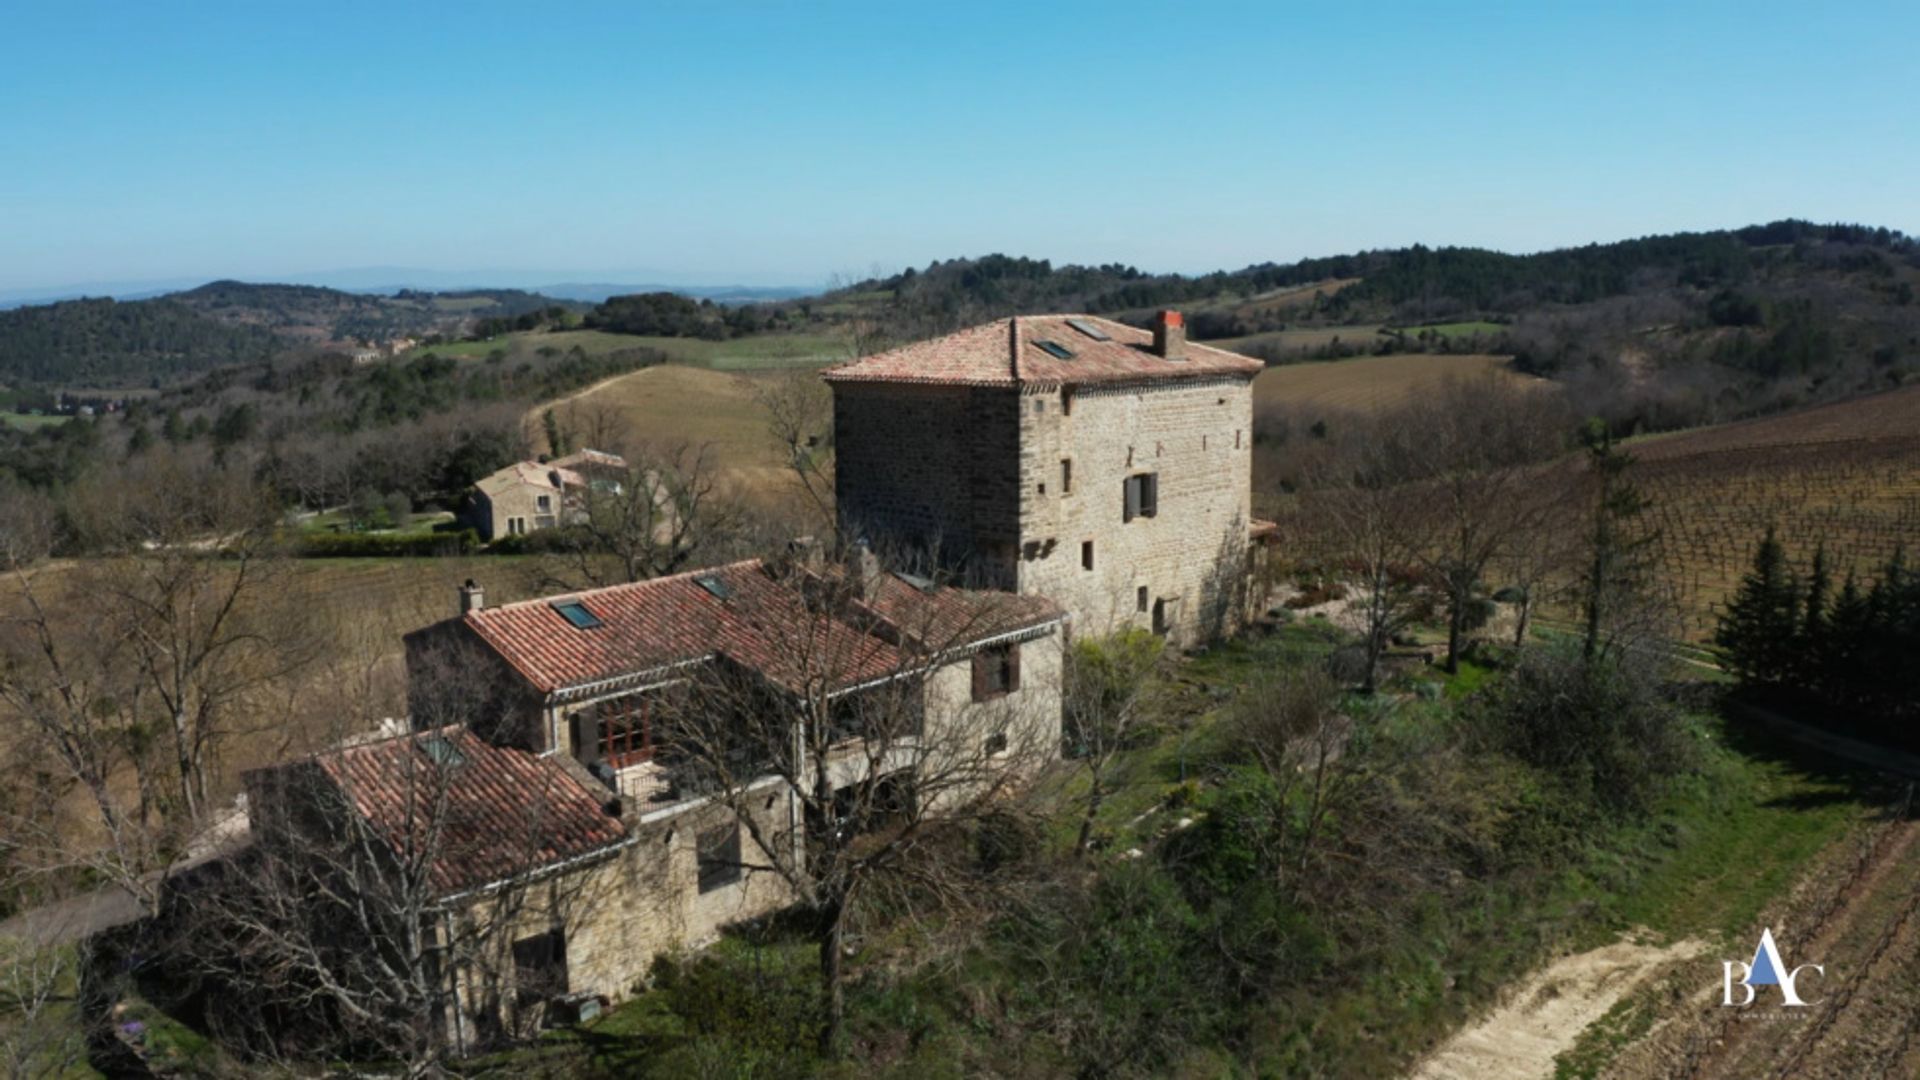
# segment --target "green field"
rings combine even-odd
[[[1417,338],[1424,334],[1449,339],[1479,335],[1492,335],[1500,333],[1506,329],[1502,324],[1485,321],[1467,321],[1396,328],[1403,335],[1410,338]]]
[[[838,335],[823,333],[774,333],[720,341],[611,333],[595,330],[517,332],[486,340],[419,347],[407,355],[437,354],[442,356],[481,359],[501,350],[509,358],[532,356],[544,346],[566,351],[577,347],[592,356],[641,347],[659,349],[675,362],[720,370],[745,370],[813,366],[850,358],[850,343]]]
[[[22,430],[33,430],[63,424],[73,418],[66,416],[48,416],[13,413],[0,413],[0,424]]]

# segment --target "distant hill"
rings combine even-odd
[[[161,297],[130,301],[86,299],[0,310],[0,379],[23,382],[98,385],[162,381],[230,364],[259,362],[289,349],[339,349],[433,335],[456,336],[490,320],[508,320],[539,313],[583,313],[590,306],[516,290],[469,290],[442,293],[405,291],[387,297],[313,286],[219,281]]]
[[[1512,355],[1521,370],[1566,381],[1581,407],[1630,428],[1667,428],[1730,419],[1896,386],[1920,377],[1920,242],[1892,229],[1791,220],[1733,230],[1657,236],[1523,255],[1469,248],[1412,247],[1257,265],[1199,276],[1149,274],[1125,265],[1055,266],[1047,260],[998,255],[950,260],[845,287],[809,303],[818,310],[869,320],[893,341],[930,336],[994,317],[1045,311],[1089,311],[1141,324],[1156,307],[1181,306],[1196,338],[1241,340],[1237,346],[1275,362],[1304,358],[1298,346],[1265,350],[1255,336],[1294,332],[1297,340],[1321,340],[1326,358],[1358,352],[1434,351]],[[1335,329],[1343,331],[1335,348],[1324,348]]]
[[[123,303],[108,299],[86,299],[0,311],[0,379],[10,382],[120,385],[170,379],[224,365],[262,361],[286,346],[286,342],[265,326],[222,321],[174,299],[158,299]]]

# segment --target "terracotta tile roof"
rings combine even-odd
[[[441,895],[489,884],[608,848],[627,839],[622,821],[604,811],[601,799],[553,760],[522,750],[491,745],[464,727],[455,726],[382,740],[320,754],[311,761],[390,848],[397,852],[420,851],[431,842],[429,880]]]
[[[1152,352],[1152,333],[1103,318],[1083,315],[1044,315],[1002,319],[828,368],[822,375],[829,382],[893,382],[982,386],[1072,385],[1227,376],[1253,377],[1265,368],[1261,361],[1199,343],[1187,342],[1185,361],[1168,361]],[[1099,341],[1069,324],[1069,320],[1085,323],[1105,333],[1111,340]],[[1059,359],[1041,347],[1040,341],[1049,341],[1073,352],[1070,359]]]
[[[913,665],[916,640],[936,648],[954,648],[1001,633],[1061,619],[1060,609],[1045,598],[943,587],[925,593],[892,574],[883,576],[870,609],[855,604],[832,614],[807,601],[800,578],[777,575],[758,559],[635,583],[484,609],[464,615],[463,623],[542,695],[721,655],[790,690],[804,690],[809,679],[831,678],[836,688],[890,675]],[[581,603],[602,625],[577,629],[556,607],[567,600]],[[724,598],[701,583],[703,578],[716,583]]]
[[[587,448],[563,456],[552,459],[547,463],[549,467],[556,467],[569,470],[578,470],[582,468],[602,467],[612,469],[626,469],[627,461],[619,455]]]
[[[490,496],[520,486],[531,486],[551,490],[562,490],[566,487],[584,487],[586,482],[577,471],[551,463],[545,464],[529,461],[509,465],[478,481],[475,485]]]

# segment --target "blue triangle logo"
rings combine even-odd
[[[1756,951],[1749,976],[1746,981],[1749,985],[1757,986],[1770,984],[1775,985],[1779,984],[1780,980],[1768,954],[1770,950],[1766,949],[1764,941]]]

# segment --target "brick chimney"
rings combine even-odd
[[[469,579],[458,589],[459,599],[459,611],[462,616],[481,610],[484,605],[484,590],[475,580]]]
[[[1178,310],[1162,310],[1154,319],[1152,326],[1154,335],[1153,350],[1155,354],[1170,361],[1186,361],[1186,333],[1183,316]]]

